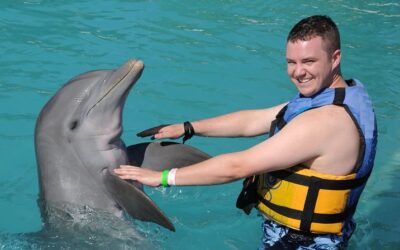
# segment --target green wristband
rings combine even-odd
[[[167,169],[162,172],[161,185],[164,187],[169,187],[168,182],[168,178],[169,170]]]

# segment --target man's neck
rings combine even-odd
[[[346,82],[341,75],[339,71],[337,75],[336,73],[333,78],[332,85],[331,83],[330,88],[335,88],[348,87],[347,83]]]

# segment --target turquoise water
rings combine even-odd
[[[282,102],[293,96],[295,89],[286,76],[285,61],[285,39],[290,27],[302,17],[314,14],[329,14],[338,24],[342,34],[343,72],[346,78],[355,77],[364,82],[374,102],[379,128],[379,143],[375,169],[362,196],[356,216],[358,227],[350,243],[350,249],[400,249],[400,229],[398,215],[400,208],[399,168],[400,164],[400,104],[399,99],[400,57],[400,4],[396,1],[346,1],[260,1],[89,1],[1,0],[0,5],[0,155],[2,164],[0,170],[0,249],[93,248],[106,248],[104,242],[92,235],[84,239],[54,243],[54,239],[43,239],[32,242],[28,233],[39,231],[41,227],[40,214],[36,202],[38,191],[37,173],[33,142],[35,121],[42,107],[61,85],[77,74],[94,69],[115,68],[130,58],[141,58],[147,66],[141,79],[130,94],[124,110],[124,140],[128,145],[145,141],[135,136],[136,132],[154,125],[203,118],[241,109],[266,107]],[[255,215],[247,216],[235,208],[236,197],[241,187],[240,181],[223,186],[145,189],[174,223],[178,232],[173,233],[148,223],[139,223],[138,227],[153,249],[255,249],[259,245],[261,234],[260,227],[261,219]],[[230,139],[193,138],[189,143],[213,155],[243,149],[258,142],[264,138]],[[117,248],[130,249],[134,245],[120,244]]]

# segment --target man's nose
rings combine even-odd
[[[306,73],[305,69],[304,68],[301,64],[296,64],[295,69],[294,67],[294,72],[293,72],[295,77],[300,77],[305,75]]]

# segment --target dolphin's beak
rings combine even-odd
[[[136,82],[140,77],[143,71],[144,67],[144,63],[140,60],[129,60],[119,68],[113,71],[110,77],[105,81],[106,85],[104,94],[99,97],[99,98],[92,106],[88,111],[88,113],[106,97],[112,94],[116,98],[121,99],[119,98],[124,98],[127,94],[129,90]]]
[[[144,68],[144,63],[140,60],[129,60],[119,68],[114,71],[109,79],[107,80],[108,84],[108,89],[103,96],[103,98],[109,94],[110,92],[115,91],[123,95],[128,89],[134,85],[141,75]],[[118,86],[118,90],[114,89]]]
[[[135,83],[140,76],[143,70],[144,66],[143,62],[140,60],[129,60],[113,73],[112,78],[115,78],[110,80],[113,84],[114,85],[118,85],[119,83],[127,81],[128,82]]]

